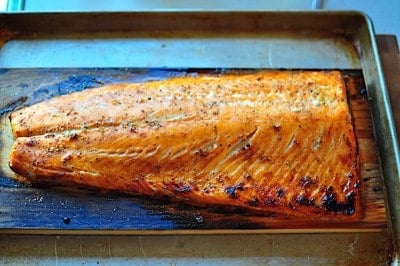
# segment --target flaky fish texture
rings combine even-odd
[[[285,215],[327,217],[331,216],[349,218],[360,212],[358,197],[357,145],[346,95],[346,88],[340,71],[262,71],[261,72],[190,76],[140,83],[110,85],[62,96],[16,111],[10,116],[13,133],[16,139],[10,155],[10,168],[34,183],[53,183],[72,184],[133,193],[151,197],[163,197],[198,205],[233,206],[251,210],[280,213]]]

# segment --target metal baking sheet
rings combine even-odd
[[[316,69],[347,69],[362,70],[370,99],[385,181],[387,185],[389,209],[395,230],[399,226],[396,200],[399,168],[398,146],[385,85],[382,75],[371,22],[364,15],[351,12],[338,13],[326,12],[307,13],[301,12],[144,12],[138,13],[8,14],[0,15],[1,33],[3,46],[0,51],[0,65],[3,69],[18,68],[142,68],[175,68],[215,68],[220,69],[229,68]],[[2,89],[2,107],[7,107],[11,110],[20,99],[6,84]],[[204,217],[196,211],[182,217],[182,221],[191,221],[192,229],[204,224]],[[25,200],[41,202],[51,199],[49,190],[37,190]],[[96,203],[99,207],[92,212],[120,213],[113,203],[107,205],[107,199]],[[171,229],[171,221],[166,217],[157,217],[157,209],[149,211],[156,216],[148,219],[160,219],[156,230]],[[72,200],[67,198],[57,199],[57,204],[64,206],[67,212],[76,208]],[[69,225],[63,221],[64,214],[54,213],[59,221],[55,229],[65,229]],[[28,212],[25,228],[32,229],[44,228],[29,223],[29,215],[35,215]],[[19,189],[17,184],[10,182],[8,189],[15,192]],[[33,79],[31,84],[38,86],[46,85],[37,79]],[[129,224],[132,218],[122,214],[120,218]],[[22,82],[19,89],[27,89],[32,85]],[[76,229],[98,229],[84,225]],[[131,213],[150,212],[139,208]],[[78,213],[85,214],[87,210],[79,208]],[[108,219],[98,225],[110,224]],[[248,224],[244,224],[242,228],[251,229]],[[108,226],[99,229],[116,229]],[[143,221],[143,228],[149,226]],[[234,225],[237,230],[242,225]],[[49,208],[55,203],[49,202]]]

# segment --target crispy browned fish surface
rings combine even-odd
[[[167,196],[175,200],[183,200],[195,204],[229,205],[299,216],[315,215],[320,216],[354,217],[361,212],[357,202],[358,191],[357,148],[346,96],[346,90],[341,74],[335,71],[330,72],[310,71],[300,72],[278,71],[266,71],[246,74],[226,74],[215,76],[200,75],[196,77],[185,77],[144,83],[111,85],[59,97],[14,112],[11,116],[12,129],[16,138],[10,157],[10,168],[33,182],[72,183],[93,187],[137,193],[147,196]]]

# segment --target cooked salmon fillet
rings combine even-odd
[[[251,73],[189,76],[142,83],[110,85],[58,97],[14,112],[10,117],[13,132],[16,138],[10,157],[10,167],[17,173],[24,176],[31,182],[74,184],[111,190],[129,192],[152,197],[165,197],[198,205],[224,205],[242,207],[246,209],[300,216],[325,216],[348,217],[361,212],[358,202],[357,146],[348,105],[345,84],[339,71],[263,71]]]

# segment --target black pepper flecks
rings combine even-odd
[[[258,199],[254,197],[255,198],[253,198],[246,202],[251,206],[256,207],[257,207],[259,203],[259,200]]]
[[[69,136],[69,140],[76,140],[78,138],[78,134],[75,132],[71,133]]]
[[[36,145],[36,141],[32,139],[29,139],[27,143],[26,142],[26,146],[31,147],[35,146]]]
[[[201,149],[198,150],[194,153],[199,156],[203,157],[208,155],[207,151],[205,151]]]
[[[314,184],[315,184],[315,180],[314,180],[309,176],[305,176],[301,178],[299,182],[301,187],[303,188],[301,189],[305,189],[309,187]]]
[[[43,136],[46,138],[54,138],[55,137],[55,133],[47,133]]]
[[[276,192],[277,197],[282,198],[283,197],[285,193],[284,194],[284,189],[282,188],[278,188],[277,187]]]
[[[265,205],[272,207],[276,207],[278,204],[277,200],[273,198],[266,198],[264,202]]]
[[[299,205],[306,206],[311,206],[315,204],[315,203],[314,199],[306,197],[305,195],[299,195],[296,197],[296,201]]]
[[[244,173],[244,178],[246,179],[250,179],[253,177],[248,173]]]
[[[187,193],[191,191],[192,189],[190,185],[188,184],[180,184],[176,187],[175,191],[181,193]]]
[[[276,131],[280,131],[281,127],[280,125],[273,125],[273,129]]]
[[[353,174],[350,172],[349,174],[348,172],[346,176],[350,179],[354,178],[353,177]]]
[[[226,188],[225,191],[231,198],[236,198],[236,187],[234,186],[230,186]]]
[[[243,189],[243,185],[244,184],[240,183],[234,186],[227,186],[229,187],[225,188],[225,192],[232,198],[237,198],[237,190],[241,191],[245,190]]]

